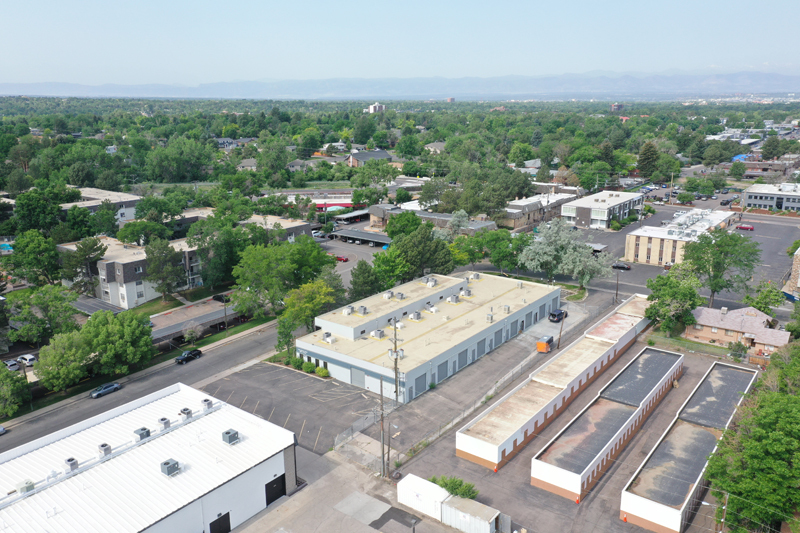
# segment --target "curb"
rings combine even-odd
[[[25,423],[50,413],[70,406],[79,401],[89,399],[85,394],[80,394],[68,398],[51,405],[13,419],[3,424],[8,429],[23,423]],[[277,319],[250,329],[204,347],[205,352],[219,348],[255,333],[260,333],[265,330],[277,326]],[[175,363],[170,360],[158,364],[130,375],[122,377],[117,380],[120,384],[124,384],[139,381]],[[244,365],[251,365],[254,360],[240,364],[233,368],[237,371]],[[228,373],[233,373],[233,369]],[[257,359],[261,360],[263,356]],[[226,371],[220,374],[225,374]]]

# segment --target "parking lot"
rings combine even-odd
[[[436,441],[400,469],[404,474],[410,473],[427,478],[433,475],[455,476],[475,485],[480,492],[477,500],[510,515],[514,522],[532,532],[570,531],[575,532],[639,532],[644,530],[619,519],[621,491],[673,419],[680,407],[713,362],[712,358],[697,354],[686,354],[684,374],[679,381],[679,388],[671,390],[593,489],[578,505],[573,501],[530,485],[531,459],[588,404],[607,383],[647,345],[643,342],[637,342],[588,388],[546,429],[497,473],[455,455],[455,430]],[[700,512],[686,531],[694,533],[713,529],[713,507],[701,506]],[[707,496],[706,501],[714,502],[713,498]]]
[[[349,427],[360,418],[369,415],[379,404],[378,396],[365,390],[330,379],[324,379],[280,365],[265,363],[259,363],[207,385],[201,389],[216,398],[261,417],[296,433],[299,446],[318,454],[325,454],[333,445],[335,436]]]
[[[373,255],[382,249],[377,247],[370,247],[367,245],[358,245],[354,243],[349,243],[337,240],[327,240],[320,245],[326,252],[347,258],[348,262],[337,262],[336,270],[341,276],[346,287],[349,287],[351,276],[350,272],[360,260],[365,260],[371,264]],[[369,225],[368,221],[345,225],[340,225],[340,228],[362,230]]]

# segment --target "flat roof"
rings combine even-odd
[[[99,205],[105,200],[115,203],[122,202],[138,201],[142,197],[127,193],[110,191],[94,188],[78,188],[81,194],[82,199],[80,201],[60,204],[62,209],[68,209],[74,205],[81,207],[86,207]]]
[[[635,359],[610,383],[603,389],[600,396],[606,399],[634,406],[639,406],[658,383],[680,358],[680,354],[647,348]]]
[[[332,218],[342,220],[359,216],[364,216],[369,214],[369,209],[362,209],[360,210],[352,211],[352,212],[340,215],[336,215]]]
[[[100,263],[111,262],[124,263],[145,260],[146,256],[145,247],[136,245],[125,244],[114,238],[102,235],[97,237],[103,245],[108,247]],[[195,250],[196,247],[188,245],[185,238],[169,241],[172,247],[178,251],[188,251]],[[77,242],[59,244],[58,248],[74,252],[76,250]]]
[[[632,493],[673,508],[680,509],[694,489],[695,485],[718,441],[741,400],[741,395],[748,390],[756,376],[756,371],[715,362],[679,412],[677,418],[660,440],[626,489]]]
[[[545,206],[558,201],[577,197],[573,194],[561,193],[551,193],[549,194],[546,193],[542,194],[538,194],[530,197],[508,202],[508,207],[521,207],[539,202],[542,206]]]
[[[276,224],[280,224],[280,227],[284,229],[301,226],[308,225],[309,223],[305,221],[285,218],[272,215],[254,215],[249,218],[239,222],[239,225],[252,224],[269,229],[273,229]]]
[[[637,198],[644,198],[642,193],[625,192],[607,191],[603,191],[598,193],[580,198],[562,205],[562,208],[566,206],[573,207],[585,207],[601,209],[605,209],[628,201]]]
[[[385,244],[390,244],[393,240],[385,235],[378,233],[347,229],[343,229],[337,230],[328,235],[334,235],[347,237],[362,240],[377,242]]]
[[[690,241],[697,240],[698,236],[712,229],[719,227],[729,219],[735,216],[734,212],[695,209],[673,219],[667,226],[645,226],[632,231],[629,235],[673,240]]]
[[[576,377],[582,373],[615,343],[587,337],[583,337],[567,351],[554,358],[532,377],[537,381],[558,387],[562,390]]]
[[[612,343],[616,342],[619,338],[637,324],[642,321],[642,317],[623,314],[618,312],[607,319],[601,322],[586,332],[586,336],[608,341]]]
[[[650,304],[646,297],[641,297],[637,295],[627,301],[619,308],[617,312],[622,314],[644,318],[645,317],[645,313]]]
[[[479,279],[471,280],[447,276],[430,275],[438,281],[434,288],[430,288],[418,279],[393,288],[394,293],[403,292],[405,299],[384,299],[381,293],[352,304],[356,311],[350,315],[344,315],[341,309],[316,317],[351,329],[363,325],[365,333],[354,340],[337,336],[334,344],[325,343],[321,337],[326,331],[323,323],[317,323],[322,329],[298,339],[298,341],[326,348],[357,359],[388,368],[394,368],[394,359],[389,358],[388,351],[392,345],[393,329],[385,324],[376,324],[374,320],[383,317],[395,310],[419,302],[419,310],[423,309],[431,294],[441,295],[443,289],[460,287],[472,289],[471,297],[461,297],[457,303],[431,299],[431,303],[439,310],[435,313],[422,312],[420,321],[413,321],[406,317],[401,320],[402,327],[398,330],[398,347],[404,350],[405,356],[397,363],[401,372],[409,371],[437,356],[453,346],[474,337],[481,331],[503,329],[502,319],[506,314],[501,311],[501,306],[508,305],[510,314],[530,306],[542,298],[560,293],[560,288],[536,283],[513,280],[491,275],[481,275]],[[386,336],[382,339],[370,337],[370,332],[379,328],[384,329]],[[356,313],[361,305],[368,307],[369,315],[361,316]],[[497,318],[493,323],[488,323],[485,316],[493,312]]]
[[[21,446],[0,455],[0,523],[16,533],[55,531],[67,533],[93,531],[131,533],[143,530],[294,444],[293,433],[185,385],[179,383]],[[36,483],[35,492],[22,498],[15,492],[17,483],[29,478]],[[171,477],[162,474],[160,464],[167,459],[173,459],[181,465],[181,472]],[[66,458],[76,458],[79,469],[69,475],[62,473],[52,482],[45,481],[55,472],[64,472]],[[221,433],[230,429],[238,430],[241,440],[234,447],[224,444]],[[133,443],[133,429],[148,427],[152,436],[141,443]],[[113,453],[102,460],[98,459],[98,446],[101,442],[110,445]],[[177,419],[178,412],[185,407],[191,409],[194,415],[185,423]],[[159,432],[156,421],[162,417],[170,418],[172,427]],[[205,397],[213,400],[213,406],[209,412],[202,412],[202,401]]]

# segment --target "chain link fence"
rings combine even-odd
[[[380,408],[376,407],[369,413],[360,417],[348,428],[335,437],[334,447],[338,448],[350,441],[359,433],[365,429],[379,422],[381,417]],[[395,401],[390,399],[384,399],[384,416],[394,411],[396,407]]]

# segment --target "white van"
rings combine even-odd
[[[28,367],[32,367],[37,360],[38,360],[36,356],[31,354],[27,354],[21,356],[17,358],[17,360],[20,364],[24,364]]]

